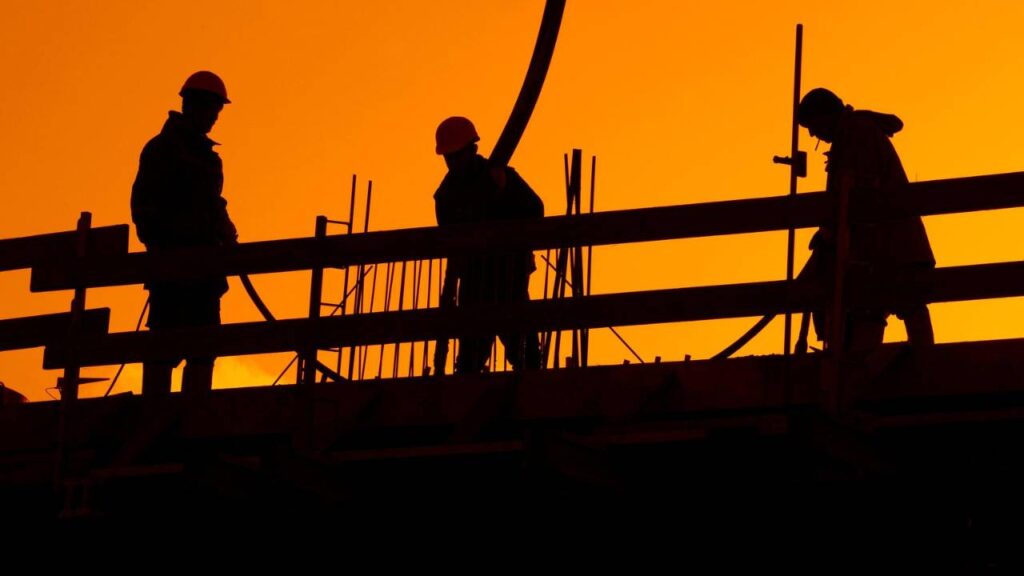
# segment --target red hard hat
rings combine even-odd
[[[227,96],[226,87],[221,78],[213,72],[205,71],[198,71],[189,76],[180,90],[179,95],[184,96],[185,91],[190,90],[198,90],[212,93],[220,97],[225,104],[231,103]]]
[[[471,144],[480,140],[474,125],[468,118],[455,116],[448,118],[441,122],[436,131],[436,145],[435,152],[440,155],[448,154],[462,149]]]

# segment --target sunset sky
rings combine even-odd
[[[141,148],[179,104],[178,89],[190,72],[209,68],[225,78],[231,100],[213,131],[225,166],[225,194],[242,242],[312,235],[315,215],[345,219],[352,173],[361,177],[360,215],[367,178],[375,182],[371,230],[434,225],[433,194],[446,169],[433,150],[434,128],[445,116],[463,115],[475,120],[486,155],[508,117],[528,64],[544,4],[542,0],[484,1],[455,0],[370,2],[134,0],[93,2],[2,0],[0,70],[1,239],[72,229],[81,210],[92,211],[95,226],[130,222],[128,199]],[[1024,88],[1024,3],[1012,0],[987,1],[727,2],[569,0],[552,66],[536,110],[512,163],[543,198],[549,215],[565,212],[562,154],[575,147],[598,157],[597,210],[610,210],[778,195],[788,191],[788,171],[770,159],[789,150],[794,32],[797,22],[805,24],[804,87],[827,86],[856,107],[897,113],[907,127],[893,139],[911,181],[1023,170]],[[785,275],[785,233],[776,233],[595,249],[594,291],[600,293],[779,279]],[[927,218],[926,223],[939,266],[1024,259],[1023,210]],[[647,360],[709,357],[736,338],[753,320],[736,320],[625,328],[620,331]],[[1024,299],[932,306],[938,341],[1024,337]],[[0,274],[0,319],[65,310],[71,293],[30,294],[28,270]],[[59,374],[41,369],[42,349],[0,353],[0,380],[34,400],[43,400]],[[302,317],[306,313],[309,273],[253,277],[278,317]],[[218,360],[217,386],[264,384],[274,379],[290,354]],[[111,306],[113,331],[132,330],[147,295],[140,286],[89,291],[89,306]],[[222,305],[226,323],[260,319],[236,278]],[[617,364],[631,355],[605,330],[593,332],[592,361]],[[802,133],[811,175],[800,182],[801,192],[824,187],[823,150]],[[781,351],[781,321],[777,321],[742,352],[764,354]],[[115,391],[139,390],[140,367],[129,367]],[[902,326],[893,317],[886,339],[903,339]],[[86,369],[85,376],[111,377],[117,367]],[[801,263],[810,230],[797,236]],[[106,384],[89,384],[82,395],[102,393]],[[132,230],[132,250],[142,250]]]

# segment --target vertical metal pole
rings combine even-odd
[[[420,288],[422,268],[422,261],[418,260],[413,263],[412,309],[414,311],[419,309]],[[410,352],[408,366],[408,376],[413,378],[414,374],[417,341],[410,341]]]
[[[374,265],[372,273],[373,277],[371,284],[371,292],[368,310],[369,314],[373,312],[375,304],[375,295],[377,284],[378,270],[380,266],[380,263]],[[366,365],[370,350],[370,346],[365,346],[363,356],[361,361],[359,378],[361,380],[365,379],[365,373]]]
[[[596,178],[596,156],[592,156],[590,191],[589,213],[593,214],[595,210],[594,204],[595,200]],[[588,246],[587,265],[587,272],[586,295],[591,295],[592,277],[592,257],[593,245]]]
[[[360,263],[357,273],[357,285],[355,294],[356,298],[355,303],[355,313],[361,314],[362,312],[365,266]],[[368,181],[366,209],[365,211],[363,232],[366,233],[368,229],[370,210],[370,204],[372,192],[372,181]],[[348,372],[347,376],[350,381],[353,379],[354,367],[357,361],[356,356],[356,346],[350,348]],[[355,191],[355,187],[353,184],[352,199],[352,204],[350,210],[350,234],[354,226],[351,221],[354,217]],[[348,272],[348,268],[346,266],[346,276]]]
[[[791,140],[789,198],[794,199],[797,193],[797,183],[800,176],[801,167],[806,165],[800,161],[798,112],[801,93],[803,25],[797,24],[794,73],[793,107]],[[795,228],[791,225],[788,230],[787,245],[787,267],[786,271],[787,291],[787,301],[790,297],[794,275],[795,245]],[[789,306],[786,307],[784,331],[784,356],[789,358],[792,348],[792,313]]]
[[[428,310],[431,306],[433,267],[434,262],[433,259],[426,261],[427,267],[427,277],[426,300],[425,306]],[[430,340],[423,340],[423,349],[421,374],[425,376],[427,375],[429,354],[429,346]]]
[[[574,213],[578,217],[581,213],[582,165],[582,150],[573,148],[572,157],[570,183]],[[572,246],[573,255],[571,268],[572,280],[572,294],[574,299],[583,297],[583,250],[581,245]],[[572,332],[572,363],[575,368],[581,366],[581,354],[580,350],[581,338],[581,330],[575,327]]]
[[[593,244],[587,247],[587,254],[586,267],[587,271],[586,284],[584,292],[589,297],[592,293],[592,262]],[[590,186],[589,214],[593,214],[594,210],[596,179],[596,156],[592,156]],[[589,366],[589,328],[583,330],[583,367]]]
[[[558,249],[553,294],[554,298],[560,299],[564,298],[566,279],[566,271],[570,250],[569,246],[564,246]],[[564,154],[563,158],[564,164],[564,171],[566,190],[566,216],[571,216],[573,208],[573,200],[570,181],[569,154]],[[554,368],[559,368],[561,364],[560,352],[561,342],[561,331],[557,330],[553,332],[554,342]]]
[[[447,260],[443,258],[437,259],[438,267],[438,286],[437,284],[438,304],[439,308],[443,305],[445,276],[445,268],[447,265]],[[458,340],[445,337],[446,342],[449,346],[450,354],[446,355],[444,362],[446,368],[449,364],[450,358],[451,370],[446,373],[454,373],[458,351]],[[442,341],[438,340],[435,347]]]
[[[349,214],[346,225],[348,235],[354,233],[354,218],[355,200],[357,184],[357,175],[353,173],[351,182]],[[350,270],[350,266],[345,266],[344,270],[343,285],[341,292],[340,309],[340,315],[345,316],[348,312],[349,284]],[[336,372],[341,375],[342,369],[342,361],[344,353],[343,348],[339,345],[337,355],[337,361]]]
[[[310,320],[320,318],[320,310],[322,303],[323,277],[323,268],[313,268],[311,272],[311,280],[308,312]],[[314,345],[304,350],[300,359],[299,366],[300,382],[307,385],[315,383],[316,373],[317,350]],[[326,236],[327,226],[327,217],[321,215],[316,217],[315,231],[314,235],[316,239],[321,240]]]
[[[399,288],[398,305],[396,310],[400,312],[404,310],[404,299],[406,278],[407,266],[407,261],[402,261],[401,274],[399,284]],[[399,373],[399,366],[401,342],[396,342],[395,346],[393,370],[393,378],[397,378]]]
[[[385,278],[386,282],[384,300],[384,312],[390,311],[390,303],[393,286],[395,263],[393,262],[388,262]],[[382,343],[380,347],[378,366],[377,379],[381,378],[383,366],[383,356],[384,358],[386,344]]]
[[[438,257],[437,261],[438,279],[437,289],[438,301],[438,308],[440,309],[442,305],[442,299],[444,279],[444,259]],[[448,346],[449,351],[451,351],[451,345],[450,340],[446,336],[442,345],[442,339],[438,338],[434,343],[435,349],[433,353],[435,357],[437,353],[437,346]],[[440,367],[434,366],[433,374],[440,375],[446,371],[447,362],[448,358],[451,354],[447,354],[445,358],[444,366]]]
[[[541,341],[541,366],[546,369],[548,365],[548,356],[550,341],[550,331],[546,331],[540,335]],[[547,249],[544,258],[544,272],[543,299],[546,300],[549,298],[549,282],[550,260],[551,249]]]

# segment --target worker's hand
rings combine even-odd
[[[222,220],[220,228],[221,228],[220,232],[221,240],[224,245],[236,245],[238,242],[238,232],[236,227],[230,219],[225,216]]]

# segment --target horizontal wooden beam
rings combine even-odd
[[[774,197],[552,217],[531,221],[511,221],[444,228],[431,227],[358,234],[247,243],[233,247],[184,250],[156,255],[135,253],[117,258],[92,259],[74,266],[41,266],[33,269],[32,291],[69,289],[78,282],[87,287],[139,284],[148,281],[209,276],[285,272],[325,267],[440,258],[460,254],[522,250],[539,250],[579,245],[604,245],[762,232],[819,226],[829,209],[823,192]],[[925,182],[911,185],[907,203],[911,210],[928,215],[1024,206],[1024,173],[1007,174]]]
[[[173,357],[211,355],[224,356],[266,353],[305,349],[417,341],[520,330],[542,331],[653,324],[757,316],[809,309],[823,297],[820,288],[806,281],[794,282],[789,289],[783,281],[636,292],[450,310],[431,309],[412,311],[377,313],[335,317],[232,324],[219,327],[187,329],[157,333],[146,332],[113,334],[82,343],[79,361],[85,366],[140,362],[166,352]],[[930,302],[969,300],[1024,295],[1024,262],[946,268],[919,273],[904,282]],[[65,355],[59,343],[48,347],[43,361],[46,368],[62,367]],[[854,278],[850,297],[854,304],[871,300],[872,294],[857,286]]]
[[[341,449],[358,448],[361,440],[380,448],[378,432],[392,442],[424,442],[423,428],[453,427],[480,431],[482,422],[534,424],[584,420],[610,426],[633,423],[671,422],[674,430],[701,429],[701,419],[727,420],[739,416],[815,406],[820,400],[821,353],[783,359],[779,356],[537,371],[321,384],[309,387],[260,387],[216,391],[201,403],[187,403],[177,394],[158,400],[127,396],[81,400],[74,436],[84,443],[110,433],[111,417],[128,415],[141,426],[175,408],[182,414],[182,426],[170,428],[172,433],[195,439],[285,435],[310,426]],[[876,379],[870,382],[851,380],[851,400],[869,426],[875,414],[947,414],[990,407],[970,399],[991,399],[998,407],[1024,406],[1024,339],[944,344],[916,350],[900,344],[886,345],[878,352]],[[51,450],[57,423],[56,403],[22,406],[17,418],[0,416],[0,451]],[[438,443],[460,441],[454,434],[439,436]],[[312,423],[310,405],[317,407]]]
[[[65,262],[74,258],[76,253],[77,232],[70,231],[33,236],[0,240],[0,272],[35,267],[43,265],[61,265]],[[90,258],[103,259],[118,256],[125,256],[128,252],[129,226],[124,224],[90,229],[87,249]]]
[[[593,421],[610,425],[684,418],[700,427],[701,416],[726,420],[731,416],[813,406],[820,402],[821,354],[792,357],[790,365],[780,356],[538,371],[519,374],[504,373],[436,378],[420,378],[318,385],[303,398],[302,388],[257,388],[212,395],[203,415],[190,419],[188,432],[195,436],[215,437],[286,432],[302,420],[300,411],[311,399],[328,414],[337,420],[324,424],[341,434],[341,446],[347,443],[343,432],[357,430],[408,430],[420,427],[456,426],[466,421],[506,419],[521,422]],[[902,344],[885,345],[879,354],[887,359],[876,382],[851,384],[851,400],[856,407],[882,406],[889,412],[924,406],[931,398],[946,397],[955,408],[957,398],[1018,394],[1017,405],[1024,405],[1024,339],[1003,341],[942,344],[915,351]],[[490,406],[490,419],[478,411]],[[479,401],[487,395],[491,402]]]
[[[1011,173],[936,180],[913,183],[909,185],[905,204],[911,212],[926,216],[983,211],[1024,207],[1024,172]]]
[[[581,244],[600,245],[762,231],[786,227],[788,198],[783,197],[609,212],[575,216],[559,216],[530,221],[513,221],[457,226],[446,228],[430,227],[358,234],[247,243],[232,247],[183,250],[158,254],[135,253],[119,258],[94,259],[75,265],[40,266],[33,269],[31,287],[32,291],[67,290],[78,282],[87,287],[139,284],[147,281],[209,276],[284,272],[326,267],[429,259],[489,251],[536,250]],[[792,201],[794,223],[800,228],[819,223],[823,205],[821,195],[807,195]]]
[[[430,340],[524,329],[542,331],[574,328],[593,328],[753,316],[781,311],[787,308],[787,287],[784,281],[710,287],[686,288],[593,296],[575,299],[545,300],[499,306],[467,307],[450,310],[431,309],[399,312],[387,312],[312,319],[298,319],[232,324],[216,327],[192,328],[161,332],[119,333],[85,342],[79,346],[78,359],[83,366],[141,362],[165,354],[171,357],[244,355],[308,349]],[[806,284],[794,284],[788,307],[793,310],[806,309],[815,298],[814,288]],[[63,345],[57,344],[46,349],[44,368],[62,367],[66,357]]]
[[[0,350],[13,350],[45,346],[66,339],[71,322],[71,313],[60,313],[20,318],[0,320]],[[86,310],[82,318],[81,334],[92,337],[107,333],[109,327],[110,309],[106,308]]]

